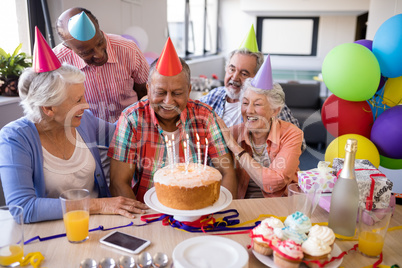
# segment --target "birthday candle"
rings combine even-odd
[[[202,162],[201,157],[200,142],[199,136],[198,133],[196,133],[197,143],[198,160],[198,165],[201,165],[201,160]]]
[[[183,145],[185,160],[185,168],[186,174],[188,170],[188,166],[189,164],[188,159],[187,146],[185,141],[184,140]]]
[[[172,154],[172,144],[170,140],[168,142],[168,149],[169,147],[168,152],[169,156],[170,154],[169,159],[169,163],[171,171],[173,169]]]
[[[176,163],[176,157],[175,146],[176,148],[174,138],[174,134],[172,134],[172,151],[173,156],[172,158],[174,167]]]
[[[189,148],[190,146],[189,140],[189,136],[190,135],[186,134],[187,146],[187,150],[186,151],[188,159],[188,162],[190,162],[190,158],[189,160],[190,156]]]
[[[168,138],[168,137],[166,134],[165,139],[165,141],[167,153],[167,161],[170,167],[171,162],[170,155],[169,151],[170,152],[169,146],[168,141],[169,143]]]
[[[208,149],[208,140],[209,139],[205,138],[206,145],[204,159],[204,171],[206,168],[207,161]]]

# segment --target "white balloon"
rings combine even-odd
[[[148,43],[148,36],[146,32],[142,27],[136,26],[132,26],[128,28],[122,33],[129,35],[133,37],[138,41],[140,50],[144,52],[146,50]]]

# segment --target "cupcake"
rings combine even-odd
[[[292,240],[286,240],[284,241],[280,241],[277,245],[274,252],[274,262],[277,267],[282,268],[298,268],[303,258],[303,253],[300,245],[296,243]]]
[[[253,240],[252,244],[253,246],[253,250],[263,255],[270,256],[273,252],[271,245],[276,245],[279,240],[274,234],[273,229],[274,228],[264,225],[260,224],[252,230],[252,236]]]
[[[281,228],[285,227],[282,221],[274,217],[270,217],[265,219],[261,222],[261,225],[266,226],[268,226],[272,228]]]
[[[330,256],[331,249],[329,245],[327,245],[324,241],[317,237],[309,237],[302,245],[302,249],[304,254],[304,258],[307,262],[307,266],[313,268],[318,268],[320,267],[318,263],[315,262],[318,262],[322,264],[324,263],[324,262],[329,260]]]
[[[309,231],[308,237],[317,237],[321,239],[322,240],[333,249],[333,247],[335,240],[335,235],[332,229],[326,226],[314,225]]]
[[[287,240],[289,239],[295,241],[296,243],[301,245],[303,242],[307,240],[307,236],[305,233],[301,233],[289,227],[286,227],[282,228],[275,228],[274,230],[274,234],[281,240]]]
[[[310,219],[304,214],[301,212],[298,211],[288,216],[285,221],[284,224],[289,227],[299,232],[306,233],[308,233],[309,230],[312,226]]]

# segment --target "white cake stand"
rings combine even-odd
[[[167,207],[160,203],[156,195],[155,189],[154,187],[150,189],[145,193],[144,198],[145,204],[154,210],[164,214],[173,215],[174,219],[178,221],[190,221],[188,222],[194,221],[200,218],[201,216],[214,213],[224,209],[230,204],[232,200],[232,196],[229,190],[221,186],[221,190],[219,198],[213,205],[208,207],[196,210],[180,210],[174,209]]]

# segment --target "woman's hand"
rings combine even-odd
[[[118,197],[103,198],[91,199],[90,214],[119,214],[128,218],[135,218],[135,214],[142,214],[146,213],[145,209],[149,209],[145,204],[141,202],[133,199],[120,196]]]
[[[226,125],[224,121],[218,116],[217,115],[217,120],[220,128],[222,132],[222,134],[227,145],[230,150],[231,151],[236,154],[242,151],[243,150],[241,147],[234,138],[230,131],[230,130]]]

